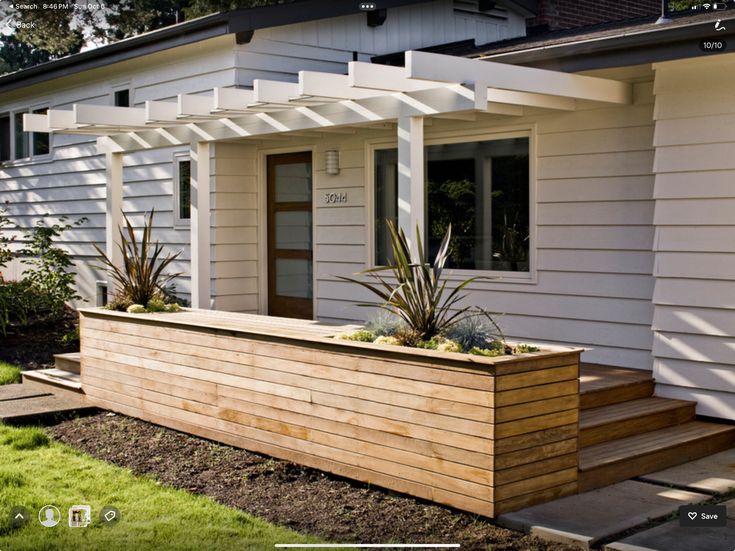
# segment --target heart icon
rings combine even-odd
[[[690,519],[690,520],[694,520],[697,516],[697,513],[695,512],[690,512],[689,511],[688,516]]]

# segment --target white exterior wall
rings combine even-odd
[[[535,137],[535,163],[536,270],[531,280],[480,282],[471,285],[473,303],[504,315],[497,317],[509,338],[580,345],[590,349],[584,360],[651,370],[653,267],[653,113],[652,74],[649,66],[615,74],[636,80],[634,106],[584,105],[574,112],[534,110],[524,117],[484,117],[478,122],[434,120],[426,127],[426,142],[463,136],[469,140],[485,138],[501,131],[530,129]],[[374,213],[372,207],[372,146],[379,143],[395,146],[396,126],[386,131],[360,129],[353,135],[322,134],[312,139],[305,138],[268,142],[258,147],[261,156],[266,148],[272,152],[314,149],[315,316],[322,320],[336,322],[364,320],[371,312],[355,303],[371,300],[371,295],[355,285],[337,279],[365,268],[372,255]],[[332,177],[324,173],[324,150],[339,149],[341,174]],[[347,203],[326,205],[322,198],[326,191],[346,192]],[[265,179],[261,175],[259,186],[264,191]]]
[[[63,242],[75,259],[79,294],[87,301],[85,305],[94,305],[96,300],[96,280],[106,280],[106,274],[94,269],[97,255],[91,243],[105,249],[105,159],[97,151],[95,138],[85,136],[53,135],[51,155],[42,161],[11,161],[0,167],[0,205],[6,201],[13,220],[23,227],[30,227],[46,212],[56,216],[64,214],[74,219],[84,216],[90,219],[85,224],[66,233]],[[232,59],[233,37],[227,37],[148,56],[145,60],[120,64],[53,81],[53,92],[48,92],[49,85],[36,85],[0,97],[0,112],[40,105],[56,109],[70,109],[73,103],[113,105],[112,93],[115,88],[130,87],[132,104],[139,107],[148,99],[172,99],[180,92],[194,93],[209,90],[214,86],[232,86],[235,74]],[[137,229],[142,226],[145,212],[156,209],[154,237],[171,252],[183,251],[170,270],[184,274],[176,282],[178,294],[188,300],[190,296],[190,236],[188,227],[175,227],[173,220],[173,153],[189,151],[187,146],[124,154],[123,209]],[[19,277],[19,271],[14,269],[10,277]]]
[[[265,196],[259,192],[258,179],[258,162],[255,144],[217,143],[213,149],[211,206],[213,210],[211,234],[212,238],[212,291],[214,299],[214,309],[254,313],[259,311],[258,243],[268,235],[260,227],[259,221],[260,203]]]
[[[179,93],[211,93],[212,87],[251,86],[254,79],[296,80],[298,70],[316,70],[343,73],[355,50],[362,61],[370,56],[472,38],[481,43],[524,34],[524,18],[512,12],[506,22],[485,17],[454,15],[451,0],[437,0],[419,5],[390,9],[384,26],[369,28],[363,13],[314,22],[257,30],[250,44],[236,45],[233,34],[32,86],[0,96],[0,113],[31,107],[70,109],[73,102],[112,105],[112,91],[123,86],[131,89],[131,105],[140,106],[147,100],[174,100]],[[33,225],[44,212],[76,218],[86,216],[90,221],[65,235],[64,244],[75,257],[80,294],[92,305],[96,301],[95,281],[106,277],[89,265],[96,255],[91,243],[96,243],[104,249],[105,199],[104,157],[97,152],[94,138],[58,135],[52,137],[52,155],[46,160],[9,162],[0,167],[0,205],[7,201],[13,220],[25,228]],[[243,166],[244,158],[232,156],[227,147],[219,146],[223,160],[213,163],[212,222],[225,229],[213,231],[212,254],[213,294],[216,308],[250,311],[257,307],[257,296],[252,293],[258,279],[240,263],[252,263],[252,252],[243,252],[231,241],[237,237],[249,244],[257,228],[252,218],[252,165]],[[124,155],[124,209],[137,227],[141,227],[144,213],[155,207],[155,236],[172,252],[183,250],[171,271],[184,273],[176,282],[178,292],[184,299],[190,299],[190,236],[187,226],[175,227],[173,208],[173,154],[188,150],[187,146]],[[5,271],[12,278],[20,275],[17,265]],[[244,169],[241,180],[232,173],[235,167]]]
[[[656,64],[656,110],[655,214],[656,236],[654,343],[654,375],[657,381],[657,392],[662,395],[698,401],[698,414],[735,419],[735,97],[735,53],[709,58]]]

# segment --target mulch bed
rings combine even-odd
[[[92,456],[152,477],[167,485],[208,496],[224,504],[237,508],[274,523],[336,542],[387,543],[461,543],[461,549],[491,551],[511,550],[570,551],[578,548],[550,543],[495,526],[481,517],[337,477],[315,470],[196,437],[122,415],[104,412],[92,416],[64,421],[48,429],[53,437]]]
[[[53,354],[79,351],[78,343],[68,344],[62,343],[62,337],[72,331],[78,323],[78,316],[75,311],[68,309],[60,321],[46,322],[36,322],[26,329],[12,328],[8,335],[4,337],[0,333],[0,360],[17,365],[25,370],[53,368]]]

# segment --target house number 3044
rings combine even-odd
[[[324,202],[327,204],[347,203],[347,196],[345,192],[341,192],[339,193],[324,193]]]

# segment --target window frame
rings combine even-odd
[[[49,144],[47,153],[39,154],[34,154],[33,147],[33,138],[34,132],[25,132],[26,136],[28,155],[21,157],[16,157],[16,141],[15,137],[16,127],[16,115],[23,114],[32,114],[36,111],[42,109],[50,110],[52,106],[47,102],[40,102],[25,107],[10,109],[1,113],[3,116],[7,115],[10,120],[10,158],[4,161],[0,161],[4,166],[22,166],[38,162],[50,161],[53,158],[54,146],[53,134],[49,133]]]
[[[190,151],[174,152],[172,161],[173,165],[172,175],[173,193],[173,213],[174,227],[184,229],[190,228],[191,220],[191,211],[189,218],[180,218],[180,211],[180,165],[181,162],[192,162]],[[191,178],[190,180],[190,194],[191,192]]]
[[[9,111],[0,112],[0,118],[8,118],[8,159],[0,159],[0,164],[13,163],[13,143],[14,139],[13,126],[13,113]]]
[[[116,106],[116,92],[127,90],[128,94],[129,107],[134,107],[134,91],[131,81],[127,81],[123,82],[119,82],[111,86],[109,96],[109,105]]]
[[[537,136],[536,125],[532,125],[493,128],[491,132],[487,129],[432,132],[430,127],[425,126],[424,146],[438,145],[519,138],[528,138],[529,146],[529,270],[525,272],[485,270],[453,269],[446,271],[446,277],[451,281],[462,281],[471,277],[488,276],[497,281],[491,282],[476,282],[471,286],[480,287],[495,286],[500,283],[537,284],[537,213],[536,192],[537,180],[536,176],[537,152],[536,140]],[[366,142],[365,155],[366,198],[367,264],[368,269],[378,267],[375,261],[376,247],[375,190],[375,151],[383,149],[396,149],[398,145],[396,138],[370,140]],[[421,223],[425,228],[427,212],[421,214]]]

